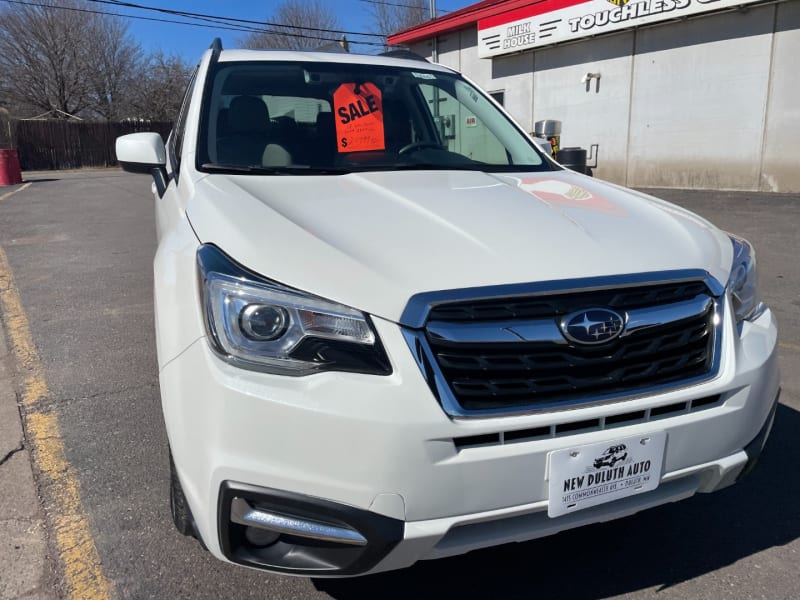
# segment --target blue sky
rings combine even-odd
[[[196,61],[214,37],[222,37],[223,47],[237,47],[243,33],[218,29],[213,25],[209,28],[131,19],[130,30],[146,51],[162,50],[168,53],[177,53],[190,62]],[[141,5],[220,16],[248,19],[267,19],[279,2],[278,0],[129,0]],[[341,29],[351,31],[370,32],[372,28],[369,2],[377,0],[322,0],[339,14]],[[167,19],[186,20],[181,18],[152,12],[120,7],[112,9],[121,14]],[[478,0],[436,0],[437,11],[454,10],[471,4]],[[371,52],[375,50],[367,46],[354,46],[353,50],[359,52]],[[385,0],[389,2],[402,4],[404,0]],[[109,5],[103,7],[111,10]]]

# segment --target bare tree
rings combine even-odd
[[[0,70],[6,79],[5,92],[9,95],[11,102],[30,106],[42,111],[57,110],[69,114],[75,114],[87,108],[90,102],[86,78],[87,63],[83,60],[88,33],[87,24],[92,21],[91,15],[84,15],[76,12],[55,10],[53,0],[43,0],[35,5],[17,4],[9,5],[0,15]],[[74,0],[65,0],[63,6],[77,7],[78,2]]]
[[[80,12],[84,9],[96,10],[96,5],[90,5],[83,0],[40,0],[30,4],[10,4],[0,12],[0,71],[3,75],[0,90],[6,103],[14,109],[40,113],[52,111],[52,116],[80,115],[89,116],[96,114],[105,118],[115,118],[118,113],[117,106],[125,95],[135,73],[140,49],[128,33],[127,24],[116,16]]]
[[[176,119],[192,70],[191,66],[176,55],[165,55],[161,51],[149,56],[145,62],[141,75],[130,94],[129,113],[123,116],[127,118],[144,119],[163,121],[170,121]]]
[[[96,114],[107,120],[115,120],[127,117],[130,107],[129,99],[143,74],[143,59],[141,47],[133,40],[128,31],[128,22],[116,17],[94,19],[92,30],[92,36],[88,44],[86,59],[95,67],[88,72],[88,81],[92,102],[91,107]]]
[[[372,20],[373,30],[377,33],[386,36],[423,22],[430,18],[429,0],[374,0],[369,3]]]
[[[341,38],[341,34],[329,31],[340,28],[337,16],[329,6],[317,0],[284,0],[265,21],[281,25],[264,25],[265,31],[248,34],[241,41],[243,47],[254,49],[272,48],[281,49],[312,49]]]

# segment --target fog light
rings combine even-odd
[[[279,533],[251,526],[245,529],[245,539],[252,545],[258,547],[266,547],[274,543],[279,539],[280,535]]]
[[[284,491],[225,481],[221,484],[218,508],[220,547],[225,557],[235,563],[276,572],[316,577],[327,576],[347,576],[366,573],[382,560],[404,538],[404,522],[362,509],[321,499]]]

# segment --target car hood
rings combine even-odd
[[[208,175],[195,182],[196,192],[186,208],[188,217],[201,242],[215,244],[240,264],[270,279],[399,323],[410,297],[420,293],[486,286],[685,269],[702,269],[724,285],[730,269],[733,251],[728,236],[697,216],[669,203],[569,171],[512,175],[465,171],[399,171],[300,176]]]

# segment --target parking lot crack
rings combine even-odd
[[[104,397],[113,397],[121,394],[133,392],[140,390],[153,389],[158,388],[157,384],[137,384],[113,389],[105,390],[79,396],[48,397],[39,399],[26,407],[26,412],[48,411],[56,407],[63,407],[72,404]]]
[[[24,450],[26,446],[21,441],[18,447],[8,452],[4,457],[0,458],[0,466],[4,465],[5,463],[9,461],[12,456]]]
[[[153,389],[157,387],[157,384],[150,383],[152,384],[138,384],[129,386],[125,386],[120,388],[97,392],[81,398],[81,400],[92,399],[104,396],[113,396],[125,393],[146,389]]]

